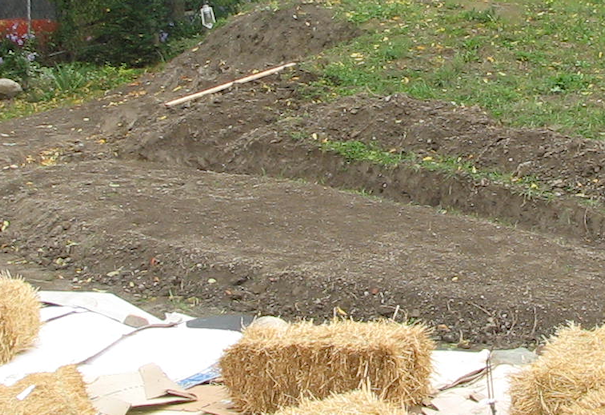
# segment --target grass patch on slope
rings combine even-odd
[[[403,154],[386,151],[375,145],[369,145],[359,141],[341,141],[325,139],[320,143],[320,147],[323,151],[336,153],[350,162],[365,161],[382,166],[389,167],[403,166],[418,169],[424,169],[443,173],[447,176],[462,175],[469,177],[476,181],[486,180],[499,184],[510,186],[512,190],[529,198],[536,198],[551,199],[553,195],[551,191],[541,184],[537,178],[530,176],[519,177],[514,174],[476,168],[470,160],[459,157],[443,156],[437,154],[423,157],[411,152]]]
[[[309,63],[310,68],[321,75],[321,79],[309,88],[311,93],[323,99],[365,91],[383,94],[402,92],[419,99],[436,99],[455,102],[461,105],[479,105],[508,125],[531,127],[550,127],[566,133],[596,139],[605,137],[605,5],[599,0],[510,0],[506,2],[490,2],[463,0],[448,0],[441,2],[422,2],[415,0],[333,0],[324,2],[340,16],[364,28],[367,32],[351,42],[324,52]]]
[[[100,96],[106,91],[134,80],[144,72],[144,70],[76,63],[69,63],[50,67],[43,67],[39,69],[35,77],[31,80],[31,84],[27,91],[10,101],[0,101],[0,121],[12,118],[26,116],[38,112],[64,106],[79,104],[87,100]]]

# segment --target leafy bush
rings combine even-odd
[[[64,64],[51,67],[42,68],[41,74],[38,80],[40,86],[43,86],[46,91],[52,92],[55,94],[77,93],[82,88],[86,87],[89,82],[87,72],[93,68],[91,68],[77,63],[71,64]]]
[[[61,25],[59,31],[59,41],[75,60],[115,65],[125,64],[136,67],[144,66],[166,57],[166,41],[187,37],[194,37],[203,31],[197,12],[190,16],[175,16],[174,9],[176,3],[180,3],[181,8],[198,12],[205,0],[53,0],[58,7],[58,19]],[[216,0],[209,3],[214,7],[216,18],[222,18],[237,11],[238,4],[243,0]]]
[[[98,63],[108,63],[113,65],[126,64],[132,66],[143,66],[156,61],[160,58],[165,38],[160,34],[167,29],[169,18],[169,10],[164,0],[54,0],[57,5],[60,24],[59,40],[75,59]]]

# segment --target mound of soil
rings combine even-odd
[[[603,314],[593,295],[605,291],[604,283],[599,277],[605,256],[590,249],[564,246],[540,236],[469,218],[435,214],[432,209],[373,199],[316,185],[266,178],[205,172],[156,165],[106,160],[71,164],[32,170],[0,184],[3,209],[10,206],[10,228],[3,234],[29,260],[57,269],[74,270],[78,287],[88,287],[93,280],[98,286],[142,299],[177,294],[186,301],[216,310],[276,314],[289,318],[329,318],[337,306],[358,320],[393,315],[397,307],[406,316],[432,321],[446,340],[457,341],[462,330],[466,339],[507,344],[534,341],[548,329],[572,316],[578,321],[594,322]]]
[[[334,18],[334,12],[314,4],[300,4],[276,11],[269,7],[246,14],[234,17],[224,26],[211,32],[205,40],[195,49],[185,53],[173,60],[153,83],[152,90],[162,89],[169,91],[179,87],[180,93],[201,89],[245,75],[254,70],[261,70],[316,54],[339,43],[347,41],[357,36],[359,32],[352,24]]]
[[[602,210],[579,203],[578,192],[585,198],[600,196],[604,190],[598,166],[605,153],[600,143],[566,137],[551,131],[502,128],[477,108],[462,108],[436,101],[421,101],[402,96],[378,98],[361,95],[321,104],[307,102],[299,93],[311,77],[301,70],[272,79],[270,84],[243,85],[238,89],[175,110],[161,120],[135,129],[136,139],[119,141],[119,154],[123,157],[170,163],[206,170],[250,174],[266,174],[317,181],[336,187],[361,190],[402,202],[414,202],[501,220],[529,230],[537,230],[599,243],[605,235],[605,215]],[[405,164],[393,169],[362,162],[344,162],[320,152],[320,143],[325,139],[341,141],[358,140],[395,153],[416,153],[421,156],[439,154],[471,161],[479,168],[523,176],[538,177],[554,198],[530,198],[519,188],[483,178],[479,180],[463,172],[432,171]]]
[[[300,128],[322,134],[323,137],[341,141],[355,140],[379,144],[382,148],[399,152],[415,152],[422,155],[438,154],[463,158],[472,162],[478,167],[505,173],[515,173],[519,176],[535,176],[551,187],[567,193],[599,197],[605,195],[605,145],[601,142],[568,137],[547,129],[536,130],[504,128],[492,120],[478,107],[460,107],[449,103],[415,100],[408,97],[396,95],[384,98],[361,96],[348,97],[333,104],[315,106],[299,124]]]
[[[125,137],[142,124],[149,126],[167,117],[167,111],[161,104],[166,101],[204,88],[232,80],[243,75],[288,61],[295,61],[351,39],[360,33],[351,24],[334,18],[334,11],[311,4],[298,4],[282,10],[264,9],[233,17],[226,25],[210,32],[205,40],[197,47],[181,55],[169,63],[161,73],[149,74],[140,81],[107,93],[103,98],[71,108],[61,109],[31,116],[25,124],[20,118],[3,123],[4,151],[0,155],[0,168],[23,163],[25,159],[38,158],[41,151],[58,150],[60,154],[69,153],[78,157],[89,157],[89,150],[95,152],[97,158],[111,149],[96,146],[97,141]],[[310,81],[310,74],[302,74],[303,81]],[[212,121],[221,123],[220,117]]]

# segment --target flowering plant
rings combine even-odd
[[[1,35],[0,42],[0,77],[7,78],[26,84],[28,80],[34,73],[38,67],[36,60],[38,55],[35,51],[35,43],[36,39],[33,34],[23,33],[18,23],[14,23]]]

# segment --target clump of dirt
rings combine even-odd
[[[360,32],[350,23],[335,18],[333,11],[314,4],[298,4],[292,7],[276,10],[268,7],[235,17],[224,26],[210,32],[207,38],[197,47],[174,59],[154,82],[152,89],[160,88],[170,91],[181,86],[184,91],[201,89],[250,72],[292,61],[296,61],[307,56],[317,54],[328,48],[357,36]]]
[[[137,158],[199,168],[205,170],[228,171],[230,165],[224,152],[229,144],[238,140],[247,133],[266,128],[272,129],[282,120],[290,115],[295,116],[303,104],[299,89],[313,79],[312,75],[304,71],[296,70],[280,74],[260,83],[239,85],[229,92],[214,95],[190,104],[189,107],[165,110],[162,119],[133,128],[128,137],[119,137],[116,144],[122,157],[129,158]]]

